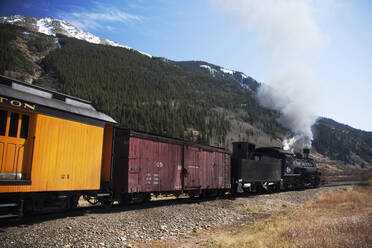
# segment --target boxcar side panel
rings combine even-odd
[[[201,154],[198,147],[188,146],[184,146],[184,169],[186,173],[185,172],[184,179],[184,189],[187,190],[195,189],[199,189],[201,188],[200,167],[202,166],[200,158],[202,157],[202,152]]]
[[[115,135],[114,142],[113,174],[113,188],[114,192],[123,193],[128,192],[128,183],[129,161],[129,136],[123,134],[120,129],[116,129]]]
[[[224,168],[225,164],[224,155],[223,153],[215,153],[215,167],[216,173],[215,171],[216,176],[216,180],[215,183],[217,188],[224,188],[224,181],[225,177],[224,172]]]
[[[181,174],[182,170],[181,151],[182,146],[174,144],[134,137],[130,137],[130,160],[129,162],[130,166],[128,184],[128,192],[162,192],[178,190],[182,189],[181,182]]]
[[[153,165],[158,168],[159,172],[159,187],[160,191],[169,191],[180,190],[182,187],[181,183],[182,161],[182,146],[175,144],[159,142],[159,156],[157,160]]]
[[[224,188],[231,188],[231,158],[230,154],[224,154]]]
[[[230,161],[229,163],[230,156],[227,154],[222,152],[205,150],[199,150],[199,167],[201,183],[201,189],[221,189],[230,188]]]
[[[230,155],[220,149],[212,147],[202,146],[183,141],[122,129],[116,129],[115,133],[114,150],[114,191],[118,193],[157,192],[194,191],[202,189],[230,189]]]
[[[128,192],[140,192],[142,191],[141,186],[140,180],[141,180],[140,176],[141,164],[143,159],[141,156],[141,142],[140,140],[133,137],[129,137],[129,153],[128,162],[129,166],[128,177]]]

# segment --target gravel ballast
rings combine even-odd
[[[145,243],[155,240],[164,240],[185,237],[193,233],[211,229],[243,219],[251,214],[246,208],[250,206],[260,206],[269,214],[279,204],[286,205],[299,203],[315,199],[318,195],[343,189],[347,186],[338,186],[340,187],[310,189],[303,191],[292,191],[273,194],[242,196],[231,198],[208,199],[201,201],[197,199],[184,199],[156,201],[123,209],[115,206],[109,209],[103,208],[83,208],[67,213],[58,213],[28,217],[21,222],[10,222],[0,227],[0,247],[134,247],[138,243]]]

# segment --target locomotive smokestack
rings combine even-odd
[[[303,151],[304,158],[307,159],[309,158],[310,149],[308,148],[304,148]]]

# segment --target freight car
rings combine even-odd
[[[111,186],[114,193],[114,197],[125,204],[131,201],[136,200],[142,201],[150,199],[150,194],[176,194],[185,193],[191,196],[198,195],[204,195],[219,194],[230,191],[230,154],[223,149],[215,147],[201,145],[177,139],[157,136],[140,132],[136,132],[131,130],[115,128],[112,174],[112,182]]]
[[[106,205],[110,205],[117,200],[122,207],[133,202],[137,203],[149,201],[152,194],[156,196],[160,194],[167,195],[171,194],[177,196],[182,193],[191,196],[199,195],[203,196],[223,194],[230,191],[231,187],[230,182],[230,155],[225,149],[197,144],[183,140],[149,134],[121,128],[114,128],[112,156],[112,166],[106,168],[110,170],[105,173],[110,176],[110,181],[102,184],[100,192],[86,192],[83,197],[90,203],[95,204],[99,202]]]
[[[233,142],[233,148],[232,161],[231,165],[232,171],[231,175],[233,188],[233,192],[239,193],[257,191],[275,191],[291,189],[300,189],[319,186],[321,173],[317,169],[316,165],[313,159],[309,158],[309,149],[304,149],[303,154],[289,152],[277,147],[264,147],[256,149],[254,144],[246,142]]]

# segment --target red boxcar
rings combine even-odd
[[[134,195],[140,193],[156,193],[173,193],[178,194],[183,192],[191,194],[206,194],[214,192],[224,192],[230,190],[231,186],[230,181],[230,155],[226,150],[219,148],[201,145],[181,140],[147,134],[126,129],[115,129],[112,175],[113,183],[113,190],[116,194],[127,195]]]

